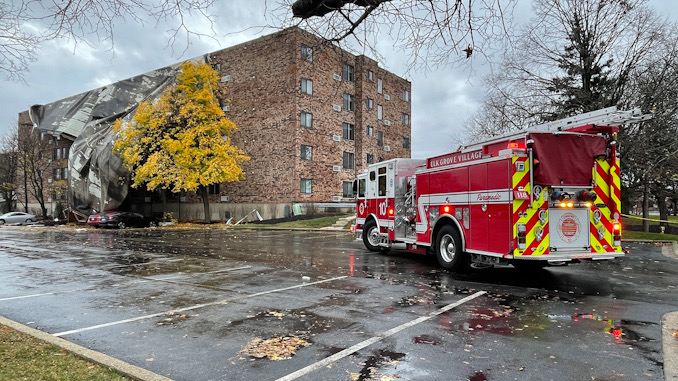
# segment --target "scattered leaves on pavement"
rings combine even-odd
[[[287,336],[283,337],[277,337],[266,340],[260,338],[256,338],[250,341],[239,353],[249,355],[256,358],[262,358],[267,357],[272,360],[277,361],[291,358],[296,352],[299,349],[310,345],[310,343],[305,340],[295,336]]]

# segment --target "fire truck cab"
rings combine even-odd
[[[620,125],[650,118],[637,110],[619,111],[613,107],[529,128],[526,130],[462,148],[455,152],[426,159],[393,159],[371,165],[358,173],[356,180],[356,220],[355,231],[370,251],[388,250],[394,243],[405,244],[408,250],[419,254],[434,253],[441,267],[452,270],[462,269],[468,266],[485,267],[500,264],[512,264],[517,267],[542,267],[550,264],[615,258],[624,255],[621,246],[620,203],[620,172],[616,138]]]

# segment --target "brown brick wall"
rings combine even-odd
[[[410,102],[402,101],[402,90],[410,90],[410,82],[378,67],[376,62],[364,56],[356,57],[295,27],[211,54],[211,63],[219,69],[221,75],[230,75],[230,81],[223,83],[230,103],[229,118],[237,124],[239,130],[233,137],[234,144],[246,151],[251,160],[243,165],[247,180],[234,184],[227,184],[221,188],[221,194],[230,196],[230,202],[331,202],[334,196],[342,196],[342,182],[354,180],[356,170],[366,166],[365,159],[367,153],[372,153],[376,162],[377,158],[411,157],[411,150],[403,148],[402,137],[411,138],[411,127],[402,125],[402,113],[411,114]],[[341,76],[344,63],[354,66],[354,82],[335,79],[335,75]],[[343,121],[355,125],[354,140],[343,139]],[[301,126],[300,115],[302,111],[313,114],[313,127],[309,129]],[[354,95],[355,111],[348,111],[343,108],[343,93]],[[313,95],[301,94],[301,78],[313,80]],[[355,154],[354,169],[343,169],[343,152]],[[299,191],[301,178],[312,179],[312,194],[303,194]],[[301,160],[300,155],[301,144],[313,147],[312,161]],[[308,62],[301,59],[301,44],[313,48],[313,61]],[[384,132],[384,144],[391,147],[390,153],[376,145],[376,131]],[[391,120],[391,127],[377,120],[377,102],[384,107],[384,119]],[[377,94],[377,78],[382,78],[385,86],[383,94]],[[375,135],[370,138],[365,136],[367,124],[374,125]],[[375,100],[374,109],[367,111],[365,101],[368,96]],[[366,69],[374,72],[374,81],[366,80]],[[384,99],[384,93],[392,96],[390,102]],[[335,111],[334,105],[342,106],[341,111]],[[341,137],[341,141],[332,140],[335,135]],[[334,171],[334,166],[342,167],[340,171]]]

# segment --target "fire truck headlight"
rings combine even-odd
[[[567,202],[566,205],[568,208],[572,208],[574,205],[574,203],[570,201],[571,202]]]

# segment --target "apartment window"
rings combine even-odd
[[[366,135],[368,136],[372,136],[374,135],[374,131],[373,126],[369,126],[368,124],[366,131]]]
[[[305,145],[301,145],[300,154],[300,158],[303,160],[311,161],[312,159],[313,152],[312,146]]]
[[[405,125],[409,125],[409,115],[407,114],[402,114],[402,123]]]
[[[310,47],[302,43],[301,48],[301,59],[308,62],[313,62],[313,49]]]
[[[312,114],[304,111],[303,112],[302,110],[300,120],[301,118],[301,126],[307,128],[312,128],[313,126],[313,118]]]
[[[402,95],[402,99],[405,101],[409,101],[410,99],[410,95],[408,90],[403,90]]]
[[[354,129],[355,129],[354,125],[350,123],[345,122],[342,124],[343,130],[343,138],[347,140],[354,140]]]
[[[354,106],[354,96],[350,94],[344,92],[343,97],[343,109],[349,111],[353,112],[355,107]]]
[[[374,155],[372,154],[366,154],[366,163],[369,165],[374,163]]]
[[[301,92],[305,94],[312,95],[313,93],[313,84],[312,80],[304,78],[302,78],[301,81]]]
[[[350,65],[346,64],[344,64],[342,70],[342,80],[350,82],[354,82],[354,67]]]
[[[312,180],[310,179],[306,179],[302,178],[300,181],[300,193],[305,194],[310,194],[312,191]]]
[[[63,159],[67,159],[68,157],[68,151],[67,147],[62,147],[62,157]]]
[[[383,92],[383,81],[382,79],[378,79],[377,82],[377,92],[380,94],[384,93]]]
[[[346,198],[350,198],[354,197],[353,192],[353,182],[349,181],[343,181],[342,183],[343,193],[342,197]]]
[[[382,162],[384,159],[382,157],[378,157],[377,162]]]
[[[62,179],[67,180],[68,178],[68,168],[61,168],[62,175],[61,173],[61,175]]]
[[[55,148],[54,151],[53,159],[57,160],[61,159],[61,152],[60,148]]]
[[[61,169],[59,168],[55,168],[53,171],[53,176],[54,180],[60,180],[61,178]]]
[[[383,132],[379,131],[377,133],[377,145],[379,146],[383,146]]]
[[[369,70],[366,71],[366,76],[369,81],[374,81],[374,75],[373,71]]]
[[[214,184],[209,184],[208,187],[208,194],[211,195],[216,195],[220,194],[220,184],[218,183]]]
[[[368,97],[367,99],[366,97],[366,105],[367,109],[373,109],[374,105],[373,104],[373,99]]]
[[[348,152],[343,152],[343,168],[346,169],[353,169],[354,167],[354,153]]]
[[[406,137],[403,137],[403,148],[408,149],[410,148],[410,139]]]
[[[383,118],[383,109],[382,105],[377,105],[377,114],[378,120],[382,120]]]

